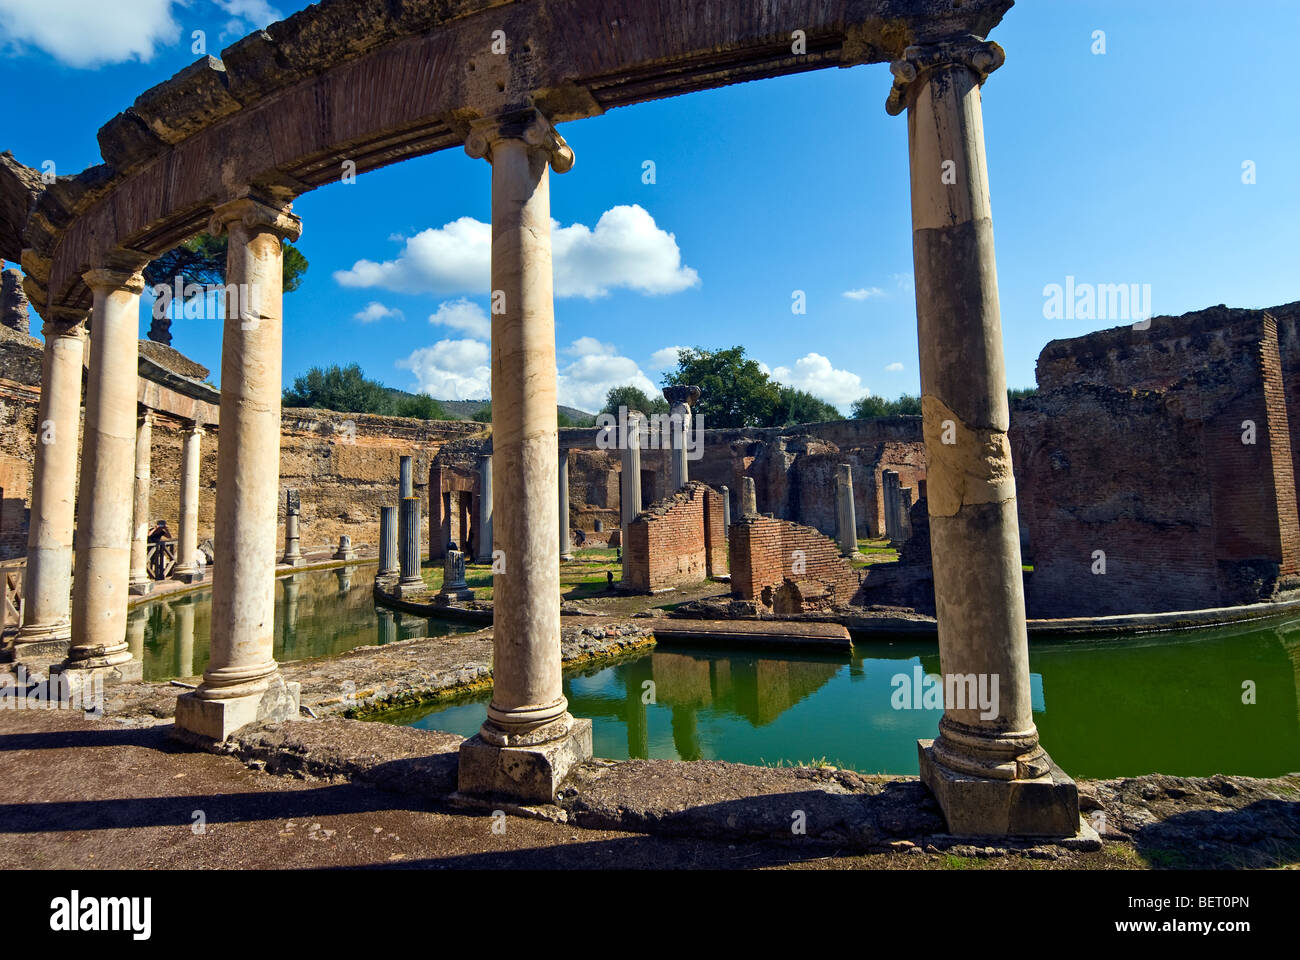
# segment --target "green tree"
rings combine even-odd
[[[867,395],[854,402],[852,409],[852,419],[863,419],[886,416],[913,415],[921,415],[920,397],[903,394],[896,401],[873,395]]]
[[[621,406],[630,411],[635,410],[645,414],[667,413],[669,409],[667,402],[662,396],[651,398],[638,388],[631,385],[611,388],[608,392],[601,412],[617,416]]]
[[[492,423],[492,412],[491,403],[490,401],[474,413],[471,419],[476,422],[485,423]]]
[[[735,427],[767,425],[771,422],[779,399],[780,387],[760,367],[756,361],[746,358],[744,346],[709,351],[702,348],[682,349],[678,354],[678,368],[663,375],[664,385],[698,385],[702,390],[696,413],[703,415],[706,427]]]
[[[354,363],[345,367],[334,365],[327,368],[313,367],[307,373],[296,378],[291,388],[286,388],[283,393],[284,406],[321,408],[341,412],[386,413],[392,408],[389,390],[378,382],[366,378],[358,364]]]
[[[780,385],[778,397],[769,426],[783,426],[805,423],[817,423],[844,419],[835,407],[806,391],[784,385]]]
[[[178,276],[183,284],[224,285],[225,281],[228,240],[227,234],[217,238],[205,233],[193,237],[151,261],[142,272],[146,283],[150,287],[161,285],[173,286]],[[310,263],[302,253],[287,240],[282,240],[283,261],[282,272],[283,292],[288,293],[299,288]]]
[[[395,416],[406,417],[428,420],[446,420],[450,418],[440,403],[427,393],[420,393],[413,395],[401,395],[391,396],[390,403],[391,414]]]

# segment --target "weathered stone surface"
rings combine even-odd
[[[16,262],[20,260],[24,246],[23,234],[29,213],[34,206],[43,188],[39,172],[18,162],[9,150],[0,153],[0,259]]]
[[[23,335],[29,334],[29,324],[28,301],[22,286],[22,275],[17,269],[8,268],[0,272],[0,324]]]
[[[793,842],[819,841],[869,849],[896,840],[944,833],[944,824],[934,800],[920,782],[911,778],[867,777],[848,771],[811,768],[770,768],[712,761],[631,760],[619,763],[593,761],[575,770],[558,800],[576,824],[592,827],[610,827],[680,835],[715,836]],[[794,832],[800,820],[806,833]]]
[[[166,146],[161,139],[151,132],[143,120],[129,110],[118,114],[98,130],[97,139],[103,159],[115,169],[125,174],[133,173],[164,151]]]
[[[437,731],[426,731],[380,723],[364,723],[337,718],[276,723],[253,729],[228,741],[228,750],[246,763],[261,765],[266,771],[300,776],[368,782],[393,791],[439,798],[455,790],[458,753],[463,737]]]
[[[228,92],[224,65],[215,57],[205,56],[176,74],[168,80],[142,93],[135,101],[132,111],[154,135],[167,144],[178,143],[200,129],[240,109],[240,104]]]

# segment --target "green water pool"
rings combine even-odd
[[[819,761],[864,772],[917,773],[916,739],[935,736],[939,709],[894,709],[895,676],[940,671],[934,642],[861,640],[850,655],[793,655],[722,649],[666,647],[605,667],[567,673],[564,686],[573,715],[592,718],[595,755],[615,759],[638,757],[727,760],[755,764],[794,764]],[[1286,625],[1066,642],[1031,643],[1032,696],[1035,720],[1053,759],[1075,777],[1102,778],[1158,772],[1179,775],[1231,774],[1273,776],[1300,770],[1300,621]],[[471,736],[483,721],[489,694],[381,716],[383,721]],[[1247,683],[1253,684],[1255,703],[1244,702]]]
[[[481,625],[425,618],[376,607],[372,593],[375,568],[374,563],[326,570],[306,571],[277,579],[275,590],[275,659],[283,661],[338,655],[359,646],[380,644],[417,637],[443,636],[481,629]],[[200,676],[208,664],[211,617],[211,588],[143,603],[133,609],[128,619],[128,642],[133,654],[144,663],[144,679],[154,681]]]

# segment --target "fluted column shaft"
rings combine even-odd
[[[419,543],[421,504],[419,497],[404,497],[400,506],[399,539],[400,583],[417,586],[422,583]]]
[[[73,590],[71,644],[66,665],[73,668],[116,667],[131,661],[126,634],[134,487],[137,405],[139,302],[144,283],[141,274],[119,270],[99,269],[88,272],[84,277],[94,296],[84,434],[77,512],[76,575]]]
[[[86,336],[84,312],[76,311],[71,318],[56,314],[57,319],[46,323],[42,331],[45,338],[32,486],[26,571],[24,581],[24,621],[17,644],[40,641],[67,641],[71,634],[70,602],[74,515],[83,360]],[[23,659],[20,645],[15,658]]]
[[[569,474],[568,453],[567,449],[560,449],[558,456],[558,527],[560,556],[561,560],[568,561],[573,559],[571,542],[569,508]]]
[[[398,507],[392,505],[380,507],[379,565],[377,576],[382,578],[395,576],[399,570],[397,532],[398,534]]]
[[[482,563],[490,563],[493,555],[493,471],[491,454],[479,459],[480,496],[479,501],[479,546],[477,560]]]

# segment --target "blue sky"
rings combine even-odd
[[[551,178],[557,273],[556,313],[561,402],[595,410],[609,385],[658,385],[676,346],[744,347],[778,377],[846,409],[860,395],[918,392],[905,119],[885,115],[889,70],[876,65],[756,82],[617,110],[560,128],[577,155],[572,172]],[[1300,9],[1292,0],[1253,0],[1232,6],[1195,0],[1128,2],[1022,0],[990,35],[1007,49],[1007,62],[984,86],[984,113],[1009,384],[1032,386],[1036,356],[1047,341],[1116,325],[1125,319],[1047,319],[1043,287],[1051,283],[1149,284],[1154,313],[1178,313],[1219,303],[1256,308],[1300,299],[1295,224],[1300,220],[1300,109],[1292,66]],[[489,218],[489,167],[451,149],[317,190],[294,204],[305,225],[300,247],[312,264],[306,282],[285,300],[284,382],[316,365],[357,361],[372,378],[451,400],[487,393],[485,225]],[[0,0],[0,90],[6,91],[0,146],[34,168],[51,159],[66,174],[99,161],[95,130],[147,88],[193,61],[191,31],[203,29],[212,54],[257,26],[306,6],[265,0],[121,0]],[[212,320],[177,320],[173,345],[219,373],[220,323]],[[807,314],[790,311],[795,290],[806,293]],[[654,161],[655,183],[643,183],[644,162]],[[1094,53],[1097,30],[1105,33],[1105,53]],[[1255,183],[1242,183],[1246,163],[1253,164]]]

